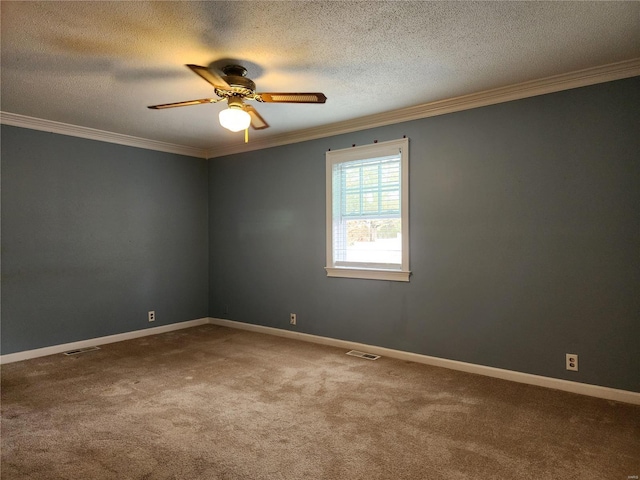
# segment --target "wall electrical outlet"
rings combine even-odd
[[[290,316],[290,324],[293,325],[297,325],[297,315],[295,313],[291,313]]]
[[[576,354],[566,354],[566,369],[572,371],[578,371],[578,355]]]
[[[149,311],[148,314],[148,321],[151,322],[155,321],[155,311]]]

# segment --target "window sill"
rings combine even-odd
[[[325,267],[328,277],[351,278],[361,279],[382,280],[396,281],[409,282],[411,271],[395,271],[375,269],[340,268],[332,267]]]

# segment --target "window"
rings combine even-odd
[[[408,138],[335,151],[326,152],[327,198],[327,263],[326,270],[328,276],[402,281],[409,281],[408,182]]]

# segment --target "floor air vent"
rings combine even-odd
[[[368,353],[353,350],[350,351],[345,354],[349,355],[367,359],[372,360],[377,360],[381,356]]]
[[[88,347],[72,350],[65,352],[64,351],[64,355],[76,355],[84,353],[91,351],[99,350],[100,348],[96,346],[91,346],[93,347]]]

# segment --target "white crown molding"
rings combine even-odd
[[[188,156],[202,158],[206,158],[207,152],[205,149],[173,144],[116,133],[59,122],[31,117],[23,115],[2,111],[0,114],[0,123],[8,125],[20,127],[83,138],[152,150],[178,154]]]
[[[273,136],[243,144],[230,145],[205,149],[168,143],[59,122],[31,117],[8,112],[0,112],[0,123],[20,127],[159,151],[201,158],[214,158],[228,155],[317,139],[393,124],[455,112],[591,85],[640,75],[640,58],[624,61],[563,74],[475,93],[367,116],[323,126]]]
[[[391,358],[471,373],[531,385],[616,401],[640,405],[640,393],[548,377],[447,359],[371,345],[309,334],[288,330],[216,318],[209,318],[210,324],[277,336],[350,350],[357,350]]]
[[[209,149],[207,158],[212,158],[333,136],[398,123],[456,112],[576,88],[632,77],[640,75],[640,58],[624,61],[553,76],[475,93],[367,116],[323,126],[274,136],[244,144]]]

